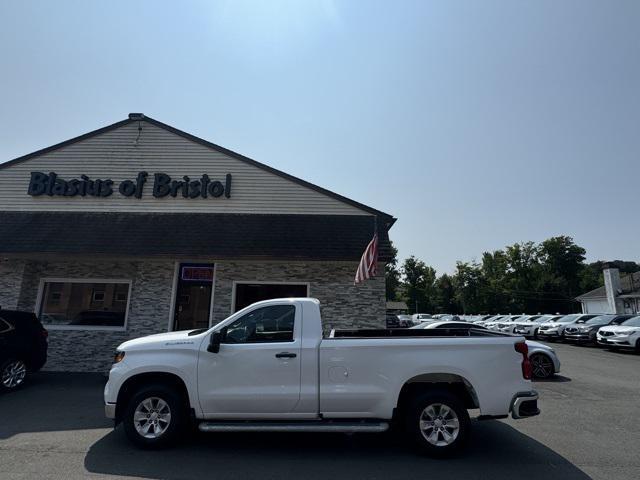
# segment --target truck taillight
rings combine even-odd
[[[519,342],[515,344],[515,350],[522,354],[522,363],[521,363],[523,378],[531,381],[532,375],[532,369],[531,364],[529,360],[528,353],[528,348],[525,342]]]

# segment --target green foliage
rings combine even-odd
[[[556,236],[548,239],[539,244],[532,242],[517,243],[493,252],[485,252],[480,262],[457,262],[454,274],[437,277],[434,269],[413,256],[405,260],[400,270],[397,269],[397,259],[387,270],[387,299],[405,299],[411,312],[440,313],[468,313],[472,314],[491,313],[570,313],[580,309],[575,297],[602,285],[602,268],[605,262],[585,263],[585,249],[576,244],[570,236]],[[626,273],[640,271],[640,264],[617,260],[609,263]]]
[[[400,273],[397,267],[398,262],[397,257],[397,249],[391,242],[391,250],[392,258],[390,262],[385,265],[385,282],[386,300],[397,300],[398,298],[401,281],[400,280]]]
[[[436,277],[436,273],[434,269],[412,256],[405,260],[402,267],[402,273],[404,280],[403,284],[404,290],[404,297],[411,313],[428,312],[433,311],[435,304],[435,292],[434,285]]]

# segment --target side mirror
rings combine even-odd
[[[222,334],[218,331],[211,333],[209,344],[207,348],[207,351],[213,353],[218,353],[220,349],[220,345],[222,340]]]

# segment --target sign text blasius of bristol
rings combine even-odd
[[[86,197],[110,197],[116,190],[113,179],[92,179],[85,175],[81,175],[79,179],[64,180],[55,173],[31,172],[28,194],[32,196],[39,196],[43,195],[73,197],[77,196]],[[183,176],[181,180],[174,180],[168,175],[164,173],[154,173],[153,178],[152,195],[157,198],[182,196],[189,199],[225,196],[230,199],[232,178],[231,174],[226,174],[224,182],[211,180],[207,174],[203,174],[200,179],[193,180],[187,176]],[[148,172],[139,172],[135,180],[125,179],[118,184],[117,190],[122,196],[129,197],[142,198],[145,184],[149,176]]]

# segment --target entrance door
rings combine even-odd
[[[186,330],[202,328],[208,328],[209,322],[213,281],[213,264],[180,264],[174,311],[174,330]]]

